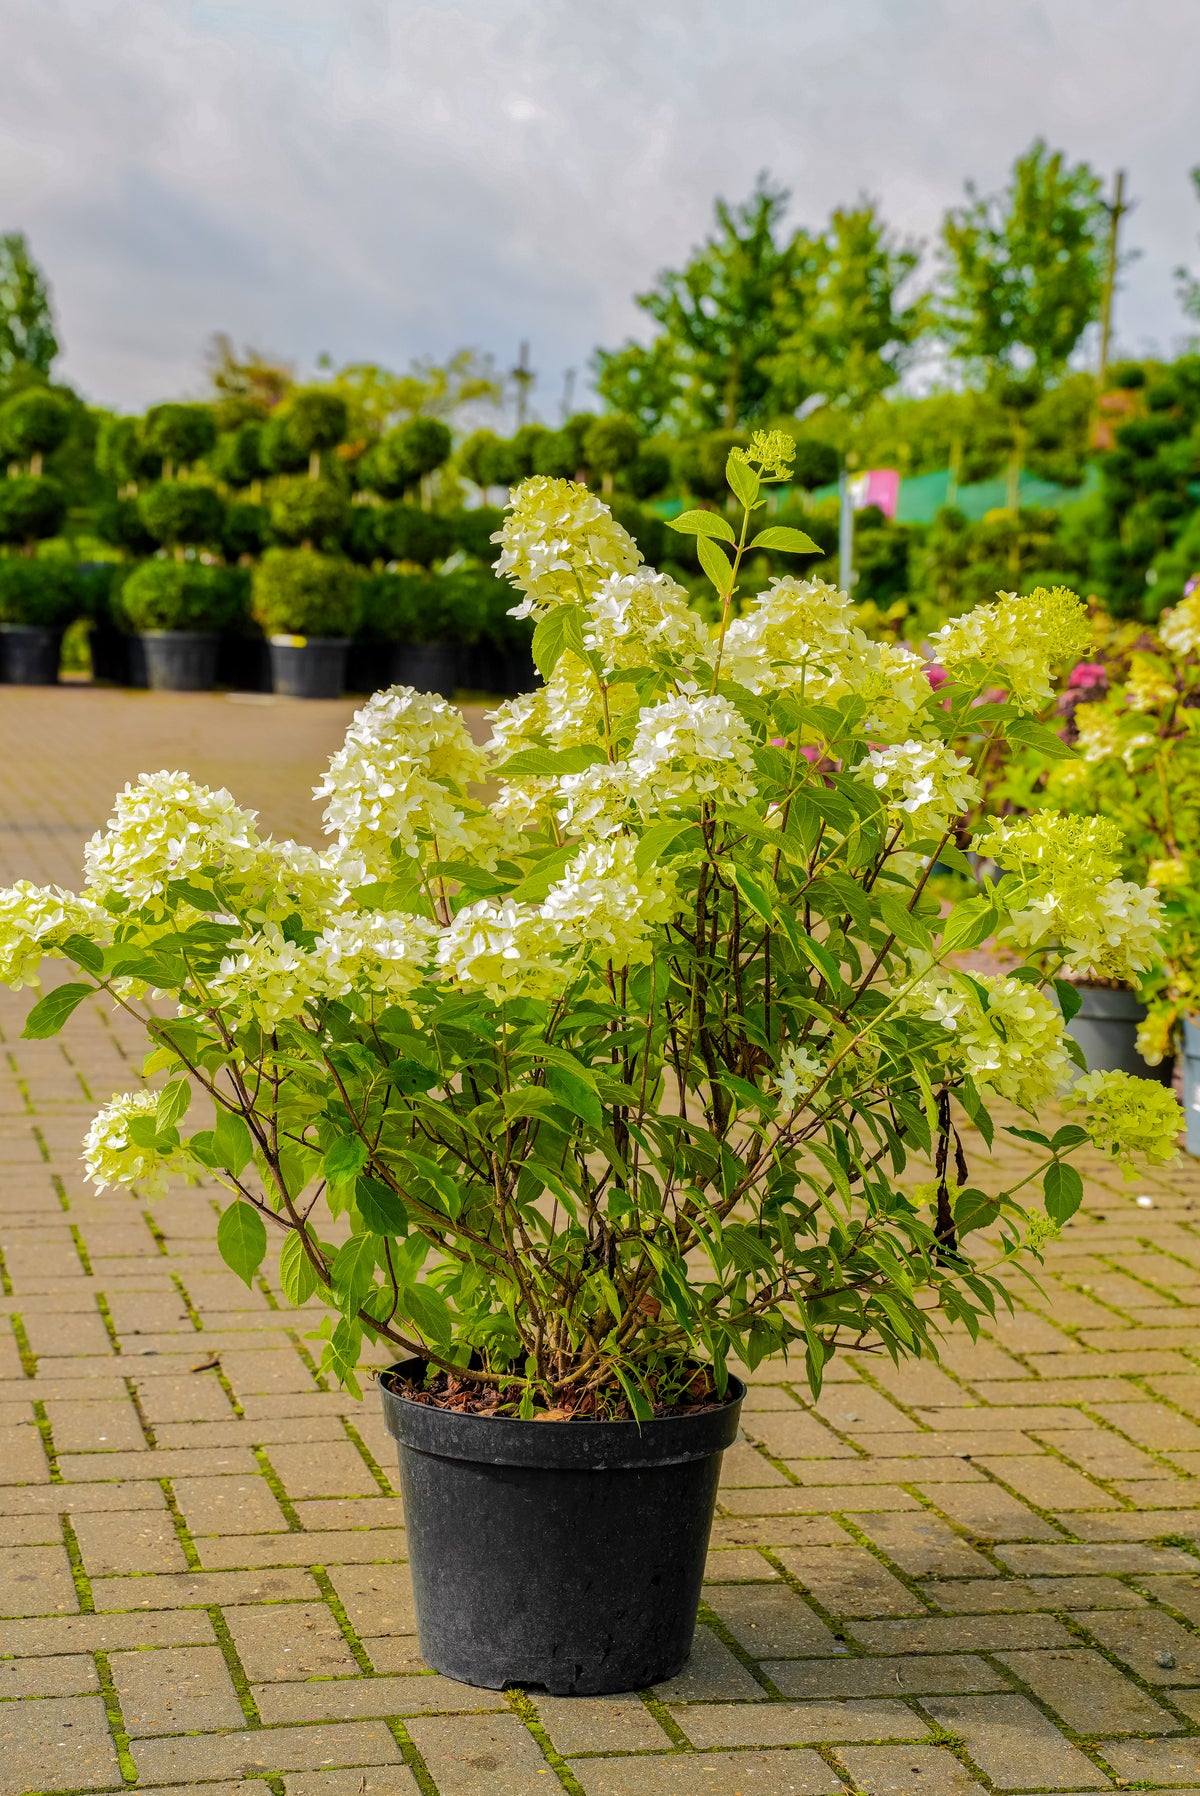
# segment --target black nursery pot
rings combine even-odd
[[[218,636],[211,632],[157,630],[138,633],[145,657],[146,678],[149,688],[156,691],[208,691],[214,686],[217,670]]]
[[[52,685],[57,684],[63,631],[40,626],[9,624],[0,628],[0,667],[5,683],[23,685]]]
[[[718,1409],[646,1422],[524,1421],[466,1414],[414,1402],[400,1394],[401,1379],[421,1380],[424,1366],[417,1359],[393,1367],[379,1378],[386,1427],[397,1443],[420,1647],[427,1664],[460,1681],[495,1690],[514,1684],[558,1695],[599,1695],[644,1688],[678,1673],[690,1654],[723,1450],[735,1440],[745,1386],[731,1376],[729,1400]]]
[[[268,639],[273,690],[277,694],[302,698],[338,698],[343,693],[349,639],[333,639],[274,636]]]
[[[441,642],[398,644],[393,652],[392,675],[394,683],[408,686],[419,692],[439,695],[451,699],[459,686],[459,651],[453,644]]]

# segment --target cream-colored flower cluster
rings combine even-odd
[[[649,959],[652,926],[666,922],[673,913],[674,881],[652,868],[640,873],[636,865],[635,843],[627,836],[615,836],[609,840],[587,846],[568,863],[561,878],[552,886],[542,906],[542,916],[558,926],[563,941],[620,968]]]
[[[1096,1146],[1125,1167],[1127,1178],[1140,1158],[1161,1166],[1178,1160],[1178,1136],[1184,1122],[1181,1106],[1168,1087],[1118,1070],[1090,1073],[1080,1078],[1062,1105],[1067,1112],[1079,1114]]]
[[[1200,652],[1200,589],[1196,590],[1173,608],[1164,612],[1157,625],[1160,639],[1172,653],[1185,657]]]
[[[909,837],[932,833],[940,836],[950,821],[968,811],[980,795],[979,783],[971,771],[970,762],[939,741],[911,740],[871,751],[856,771],[858,778],[873,785],[883,799],[893,823],[903,825]]]
[[[1056,664],[1084,656],[1091,646],[1092,635],[1085,608],[1075,595],[1062,588],[1039,588],[1029,595],[1001,594],[997,602],[982,605],[943,626],[931,637],[936,659],[954,676],[969,684],[994,684],[1006,689],[1016,704],[1035,710],[1052,698],[1051,670]]]
[[[746,723],[731,703],[719,694],[692,696],[682,693],[640,711],[629,759],[630,768],[641,789],[641,807],[648,815],[663,804],[711,796],[723,803],[735,803],[754,794],[753,738]]]
[[[708,632],[701,617],[691,606],[688,591],[667,575],[643,566],[630,574],[613,574],[600,585],[587,603],[583,638],[585,647],[599,656],[602,672],[606,677],[619,670],[668,663],[674,668],[687,668],[712,652]]]
[[[139,1121],[153,1121],[159,1093],[146,1089],[117,1095],[96,1114],[85,1136],[83,1151],[86,1178],[100,1191],[113,1186],[137,1186],[146,1196],[162,1196],[171,1180],[195,1175],[194,1162],[178,1148],[165,1152],[136,1144],[131,1137],[131,1126]]]
[[[1011,915],[1000,935],[1023,949],[1054,949],[1068,969],[1129,982],[1154,961],[1163,920],[1157,893],[1116,876],[1121,838],[1115,823],[1100,817],[1079,817],[1048,811],[1028,817],[993,821],[974,843],[1021,883],[1011,895],[1005,892]]]
[[[437,962],[445,974],[464,987],[480,989],[497,1004],[520,998],[552,998],[560,995],[570,975],[562,955],[561,930],[534,905],[507,899],[482,899],[461,908],[437,942]]]
[[[341,857],[361,865],[366,878],[382,879],[396,870],[391,851],[394,843],[409,857],[417,858],[423,841],[436,845],[435,859],[469,853],[478,839],[464,795],[467,785],[486,777],[485,757],[471,737],[460,712],[442,699],[395,686],[377,694],[355,714],[342,748],[333,758],[314,796],[328,800],[324,814],[327,832],[336,836]]]
[[[773,580],[743,616],[728,625],[723,649],[722,668],[724,676],[758,695],[784,690],[813,702],[830,702],[851,694],[861,697],[867,707],[863,726],[867,733],[885,737],[917,733],[930,706],[931,692],[923,660],[904,645],[875,641],[855,624],[855,608],[846,595],[824,581],[786,576]]]
[[[56,887],[41,887],[21,880],[13,887],[0,891],[0,983],[17,990],[37,984],[39,969],[46,955],[75,933],[92,942],[110,940],[109,920],[99,905]]]
[[[989,1089],[1034,1113],[1065,1090],[1072,1074],[1061,1013],[1045,994],[1025,981],[1002,975],[974,975],[970,981],[934,969],[905,994],[902,1008],[942,1027],[950,1037],[945,1056],[969,1075],[980,1089]]]
[[[517,488],[508,518],[493,539],[502,547],[495,569],[526,595],[513,610],[512,616],[539,618],[558,603],[586,600],[601,583],[615,574],[631,574],[643,560],[636,544],[599,497],[578,482],[536,475]]]
[[[236,871],[246,866],[260,846],[255,813],[238,808],[228,790],[207,788],[184,773],[163,771],[128,784],[118,796],[107,829],[92,836],[84,851],[88,895],[102,900],[111,893],[138,905],[163,896],[168,882],[208,868]]]

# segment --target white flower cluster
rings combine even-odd
[[[1023,949],[1054,948],[1069,969],[1129,981],[1153,962],[1164,917],[1156,892],[1115,876],[1121,833],[1108,818],[1079,817],[1047,811],[1028,817],[993,821],[974,843],[979,852],[990,855],[1019,882],[1014,893],[1000,887],[1012,915],[1000,935]]]
[[[324,814],[327,831],[337,837],[340,855],[362,866],[368,878],[383,878],[395,871],[390,849],[397,842],[409,856],[417,857],[423,837],[435,842],[438,859],[469,853],[478,841],[463,795],[468,784],[486,777],[485,757],[470,735],[460,712],[442,699],[399,686],[376,694],[354,717],[342,748],[333,758],[315,797],[328,799]]]
[[[611,574],[631,574],[643,559],[634,541],[616,521],[602,500],[579,482],[537,475],[523,482],[510,501],[510,514],[493,540],[502,545],[495,572],[526,594],[521,603],[513,608],[512,616],[539,618],[558,603],[584,600]]]
[[[941,834],[950,821],[966,812],[979,799],[980,785],[970,771],[970,762],[939,741],[911,740],[870,751],[855,773],[859,779],[869,783],[880,793],[894,824],[901,821],[910,835]]]
[[[110,938],[110,920],[99,905],[56,887],[42,887],[20,880],[14,887],[0,891],[0,982],[16,990],[37,984],[38,971],[45,956],[76,932],[92,942]]]
[[[826,1071],[825,1064],[804,1045],[788,1042],[781,1051],[778,1072],[778,1091],[784,1108],[789,1114],[800,1108]]]
[[[439,931],[437,926],[423,918],[405,913],[349,912],[333,920],[319,935],[311,957],[325,967],[330,994],[342,998],[356,991],[382,1006],[405,1003],[424,981]]]
[[[690,696],[681,694],[641,710],[629,760],[630,769],[644,790],[644,809],[650,814],[666,801],[703,796],[734,804],[754,794],[753,740],[749,728],[735,707],[721,695]]]
[[[673,907],[673,881],[663,879],[654,869],[639,874],[636,866],[634,842],[624,835],[587,846],[570,861],[542,904],[542,915],[560,928],[562,940],[618,967],[647,960],[650,955],[650,932],[653,925],[669,920]]]
[[[1157,625],[1159,638],[1172,653],[1184,657],[1200,652],[1200,588],[1174,607],[1164,612]]]
[[[1095,1146],[1125,1167],[1127,1178],[1139,1160],[1144,1159],[1153,1165],[1166,1165],[1179,1159],[1178,1138],[1184,1122],[1181,1106],[1169,1087],[1116,1070],[1090,1073],[1080,1078],[1062,1105],[1068,1113],[1081,1112]]]
[[[722,669],[727,678],[759,695],[781,689],[803,693],[810,702],[832,701],[853,693],[866,703],[864,727],[868,734],[892,736],[913,731],[928,710],[931,691],[922,659],[904,646],[870,639],[854,622],[855,609],[848,597],[824,581],[786,576],[773,580],[744,616],[731,622],[725,636]]]
[[[712,652],[708,634],[700,615],[691,607],[688,591],[672,578],[646,566],[632,573],[615,574],[604,580],[588,601],[584,631],[584,647],[600,656],[603,673],[669,661],[673,667],[688,666]]]
[[[903,1000],[903,1009],[941,1026],[953,1038],[946,1055],[977,1083],[1033,1112],[1056,1098],[1069,1082],[1074,1067],[1065,1048],[1063,1016],[1039,989],[1014,977],[974,974],[972,982],[956,982],[951,975],[935,970],[915,985]],[[986,993],[986,1004],[980,1000],[976,986]]]
[[[981,605],[968,614],[950,621],[931,637],[937,661],[958,678],[981,685],[991,682],[1006,689],[1015,703],[1026,708],[1037,708],[1052,697],[1051,668],[1055,662],[1079,658],[1090,649],[1092,638],[1085,608],[1075,595],[1061,588],[1040,588],[1030,595],[1002,594],[996,603]]]
[[[462,986],[479,988],[496,1003],[519,998],[553,998],[563,990],[570,973],[564,962],[559,927],[534,906],[511,900],[482,899],[460,909],[437,943],[438,965]]]
[[[112,893],[139,904],[162,896],[169,881],[206,868],[237,870],[245,865],[259,847],[255,813],[240,809],[226,789],[211,790],[182,773],[164,771],[130,782],[118,796],[107,829],[92,836],[84,852],[88,892],[100,900]]]
[[[82,1157],[88,1179],[99,1191],[114,1186],[137,1186],[148,1196],[161,1196],[173,1178],[194,1176],[194,1165],[182,1148],[165,1153],[135,1144],[130,1137],[130,1125],[141,1119],[152,1120],[158,1103],[158,1092],[146,1089],[116,1096],[98,1112],[86,1133]]]

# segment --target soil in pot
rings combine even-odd
[[[278,635],[269,637],[269,648],[273,691],[278,694],[303,698],[338,698],[344,689],[349,640]]]
[[[516,1684],[558,1694],[596,1695],[641,1689],[678,1673],[690,1654],[722,1454],[736,1437],[744,1386],[731,1377],[728,1400],[642,1422],[525,1420],[444,1408],[411,1399],[405,1387],[423,1380],[424,1366],[412,1360],[379,1375],[385,1425],[397,1444],[421,1653],[427,1663],[449,1676],[487,1689]]]
[[[1146,1015],[1146,1010],[1131,989],[1115,986],[1109,987],[1084,984],[1078,987],[1081,1002],[1079,1011],[1068,1025],[1068,1032],[1082,1047],[1089,1071],[1122,1071],[1170,1085],[1173,1079],[1174,1061],[1170,1056],[1157,1066],[1152,1066],[1138,1053],[1136,1043],[1137,1028]]]
[[[158,630],[141,632],[139,638],[143,649],[148,687],[157,691],[209,691],[215,683],[218,653],[218,635],[213,632]]]
[[[63,630],[41,626],[9,624],[0,628],[0,668],[5,683],[21,685],[50,685],[58,683]]]

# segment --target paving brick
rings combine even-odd
[[[173,1371],[167,1376],[139,1379],[138,1384],[139,1395],[144,1411],[152,1425],[163,1423],[234,1419],[234,1413],[225,1390],[213,1372],[199,1374],[177,1375]]]
[[[92,1592],[98,1609],[121,1610],[173,1609],[185,1606],[231,1603],[274,1602],[308,1598],[317,1590],[310,1575],[300,1568],[282,1568],[257,1571],[211,1571],[94,1579]]]
[[[46,1793],[64,1790],[121,1787],[122,1781],[118,1761],[109,1731],[102,1697],[96,1694],[71,1697],[49,1697],[44,1700],[11,1705],[0,1717],[4,1751],[0,1756],[0,1796],[21,1796],[30,1791]]]
[[[190,1530],[195,1535],[225,1534],[242,1535],[287,1528],[287,1521],[272,1491],[255,1465],[253,1472],[234,1476],[180,1477],[173,1480],[174,1494]]]
[[[1105,1746],[1104,1755],[1118,1777],[1126,1782],[1144,1781],[1155,1786],[1184,1783],[1191,1789],[1200,1779],[1200,1751],[1195,1739],[1113,1742]],[[1160,1790],[1157,1796],[1183,1796],[1177,1789]]]
[[[1003,1545],[997,1548],[997,1557],[1017,1574],[1068,1575],[1079,1573],[1142,1573],[1146,1574],[1193,1570],[1200,1571],[1197,1561],[1178,1549],[1139,1544],[1113,1543],[1082,1544],[1064,1543],[1060,1545]]]
[[[714,1633],[703,1624],[696,1628],[691,1656],[680,1674],[655,1686],[654,1693],[663,1703],[725,1701],[757,1702],[766,1700],[766,1692],[745,1667]]]
[[[1077,1747],[1073,1746],[1029,1700],[1018,1695],[985,1695],[927,1699],[923,1707],[944,1727],[965,1740],[971,1758],[1000,1790],[1031,1788],[1074,1792],[1109,1787],[1109,1781]]]
[[[857,1788],[869,1796],[912,1796],[918,1789],[922,1796],[964,1796],[983,1787],[947,1750],[936,1747],[853,1746],[839,1753]]]
[[[535,1699],[539,1719],[555,1749],[564,1756],[579,1753],[655,1752],[665,1750],[670,1744],[669,1738],[645,1706],[635,1697],[555,1697],[538,1695]]]
[[[283,1779],[286,1796],[419,1796],[419,1787],[412,1773],[405,1766],[388,1766],[384,1768],[352,1769],[294,1773]],[[196,1796],[209,1796],[213,1786],[207,1785],[201,1790],[197,1789]],[[237,1796],[246,1786],[239,1785],[230,1789],[230,1796]]]
[[[841,1796],[845,1785],[814,1751],[802,1749],[789,1751],[735,1752],[622,1757],[574,1761],[571,1770],[588,1796],[836,1796]]]
[[[740,1547],[790,1547],[849,1541],[850,1535],[833,1517],[718,1517],[714,1520],[709,1545],[715,1550]]]
[[[745,1431],[752,1440],[759,1442],[775,1457],[780,1459],[823,1458],[855,1459],[859,1457],[854,1448],[841,1440],[810,1413],[796,1409],[781,1411],[757,1412],[742,1419]]]
[[[62,1545],[14,1546],[0,1555],[0,1616],[11,1617],[44,1615],[78,1610],[79,1606],[65,1549]]]
[[[269,1458],[290,1499],[320,1497],[362,1497],[378,1494],[378,1485],[363,1459],[351,1442],[345,1440],[340,1443],[327,1442],[300,1446],[285,1445],[272,1447]]]
[[[738,1441],[722,1455],[720,1482],[722,1489],[751,1488],[786,1485],[787,1480],[765,1455],[745,1441]]]
[[[1084,1509],[1120,1508],[1120,1501],[1080,1472],[1048,1454],[1034,1456],[997,1458],[994,1462],[988,1456],[980,1456],[978,1463],[1014,1489],[1018,1496],[1041,1508],[1056,1512]]]
[[[948,1517],[979,1537],[994,1541],[1061,1539],[1060,1530],[995,1484],[923,1483],[920,1487],[922,1494]]]
[[[302,1500],[294,1504],[297,1516],[305,1530],[349,1530],[379,1528],[395,1529],[404,1525],[403,1506],[398,1498],[376,1495],[360,1499],[320,1499]]]
[[[94,1659],[84,1653],[36,1658],[0,1660],[0,1699],[75,1695],[93,1692],[100,1688]],[[0,1738],[3,1733],[3,1723],[0,1719]]]
[[[449,1713],[508,1709],[504,1694],[474,1688],[435,1674],[388,1676],[323,1678],[294,1683],[267,1683],[254,1686],[253,1693],[264,1725],[410,1715],[428,1712]]]
[[[241,1727],[245,1718],[223,1654],[219,1646],[195,1646],[155,1652],[135,1651],[114,1653],[109,1661],[127,1729],[131,1736],[167,1734]]]
[[[927,1514],[868,1516],[860,1523],[864,1533],[903,1571],[912,1576],[951,1578],[963,1577],[978,1578],[998,1575],[985,1557],[968,1546],[944,1521]]]
[[[416,1632],[411,1583],[407,1570],[389,1565],[332,1566],[329,1571],[330,1580],[356,1632],[362,1635],[409,1635]]]
[[[93,1577],[124,1574],[184,1571],[188,1564],[168,1512],[136,1511],[129,1513],[86,1514],[75,1518],[74,1525],[86,1572]]]
[[[50,1401],[46,1406],[56,1450],[61,1454],[81,1452],[140,1451],[147,1443],[136,1411],[130,1399],[121,1401]]]
[[[1200,1638],[1160,1611],[1148,1609],[1129,1612],[1092,1612],[1075,1617],[1101,1644],[1148,1683],[1162,1685],[1200,1684]],[[1166,1668],[1158,1663],[1159,1654],[1172,1656],[1174,1663]]]
[[[201,1610],[150,1614],[87,1614],[33,1619],[0,1621],[0,1657],[11,1654],[27,1658],[147,1646],[170,1646],[212,1642],[215,1636],[210,1618]]]
[[[249,1606],[227,1606],[224,1615],[248,1678],[254,1683],[314,1676],[355,1675],[358,1665],[331,1610],[323,1602]]]
[[[1096,1412],[1112,1425],[1146,1448],[1166,1451],[1177,1449],[1200,1449],[1200,1425],[1160,1403],[1149,1402],[1097,1403]]]
[[[739,1644],[756,1659],[829,1654],[836,1644],[831,1630],[794,1591],[779,1585],[744,1584],[707,1592],[706,1599],[710,1607]]]
[[[399,1749],[383,1721],[358,1722],[140,1740],[133,1745],[134,1760],[142,1782],[152,1784],[294,1770],[317,1769],[325,1765],[391,1765],[400,1761]]]
[[[188,1476],[254,1475],[258,1469],[250,1450],[241,1448],[221,1449],[150,1449],[136,1453],[113,1452],[109,1453],[70,1454],[60,1456],[61,1471],[68,1483],[119,1479],[129,1476],[136,1478],[182,1478]]]
[[[732,1548],[720,1550],[710,1550],[706,1558],[705,1577],[706,1583],[719,1584],[725,1582],[760,1582],[764,1580],[778,1580],[779,1574],[762,1554],[750,1548]]]
[[[862,1546],[783,1548],[778,1554],[781,1563],[827,1611],[836,1616],[914,1615],[922,1613],[921,1601]]]
[[[712,1703],[671,1709],[676,1723],[697,1748],[748,1746],[783,1746],[885,1739],[927,1739],[929,1725],[901,1702],[858,1699],[850,1702],[770,1703],[751,1708],[744,1705]]]
[[[442,1796],[540,1796],[547,1787],[538,1776],[549,1769],[540,1748],[515,1714],[448,1718],[417,1718],[407,1727]]]
[[[838,1658],[826,1661],[806,1660],[766,1660],[762,1668],[785,1697],[841,1700],[866,1697],[888,1697],[1002,1690],[1008,1687],[994,1669],[982,1658],[965,1652],[945,1655],[921,1654],[900,1657]]]
[[[378,1530],[348,1532],[299,1532],[198,1539],[197,1548],[202,1565],[213,1568],[385,1561],[390,1564],[406,1562],[407,1558],[407,1537],[404,1530]]]
[[[1072,1643],[1072,1636],[1052,1617],[1040,1614],[998,1615],[982,1616],[931,1616],[921,1620],[853,1621],[849,1626],[854,1638],[870,1651],[886,1653],[923,1652],[988,1652],[1020,1648],[1064,1647]]]
[[[1145,1599],[1115,1578],[1078,1576],[1057,1578],[1029,1577],[930,1583],[924,1586],[927,1595],[939,1608],[957,1613],[1033,1612],[1041,1611],[1066,1612],[1085,1607],[1120,1609],[1144,1606]]]
[[[48,1483],[50,1476],[49,1468],[38,1432],[30,1422],[14,1426],[0,1427],[0,1483],[7,1485],[24,1485],[32,1483]]]
[[[1098,1653],[1081,1648],[1056,1651],[1000,1653],[997,1657],[1074,1732],[1080,1735],[1098,1736],[1128,1733],[1162,1734],[1179,1731],[1180,1721],[1148,1697]]]

